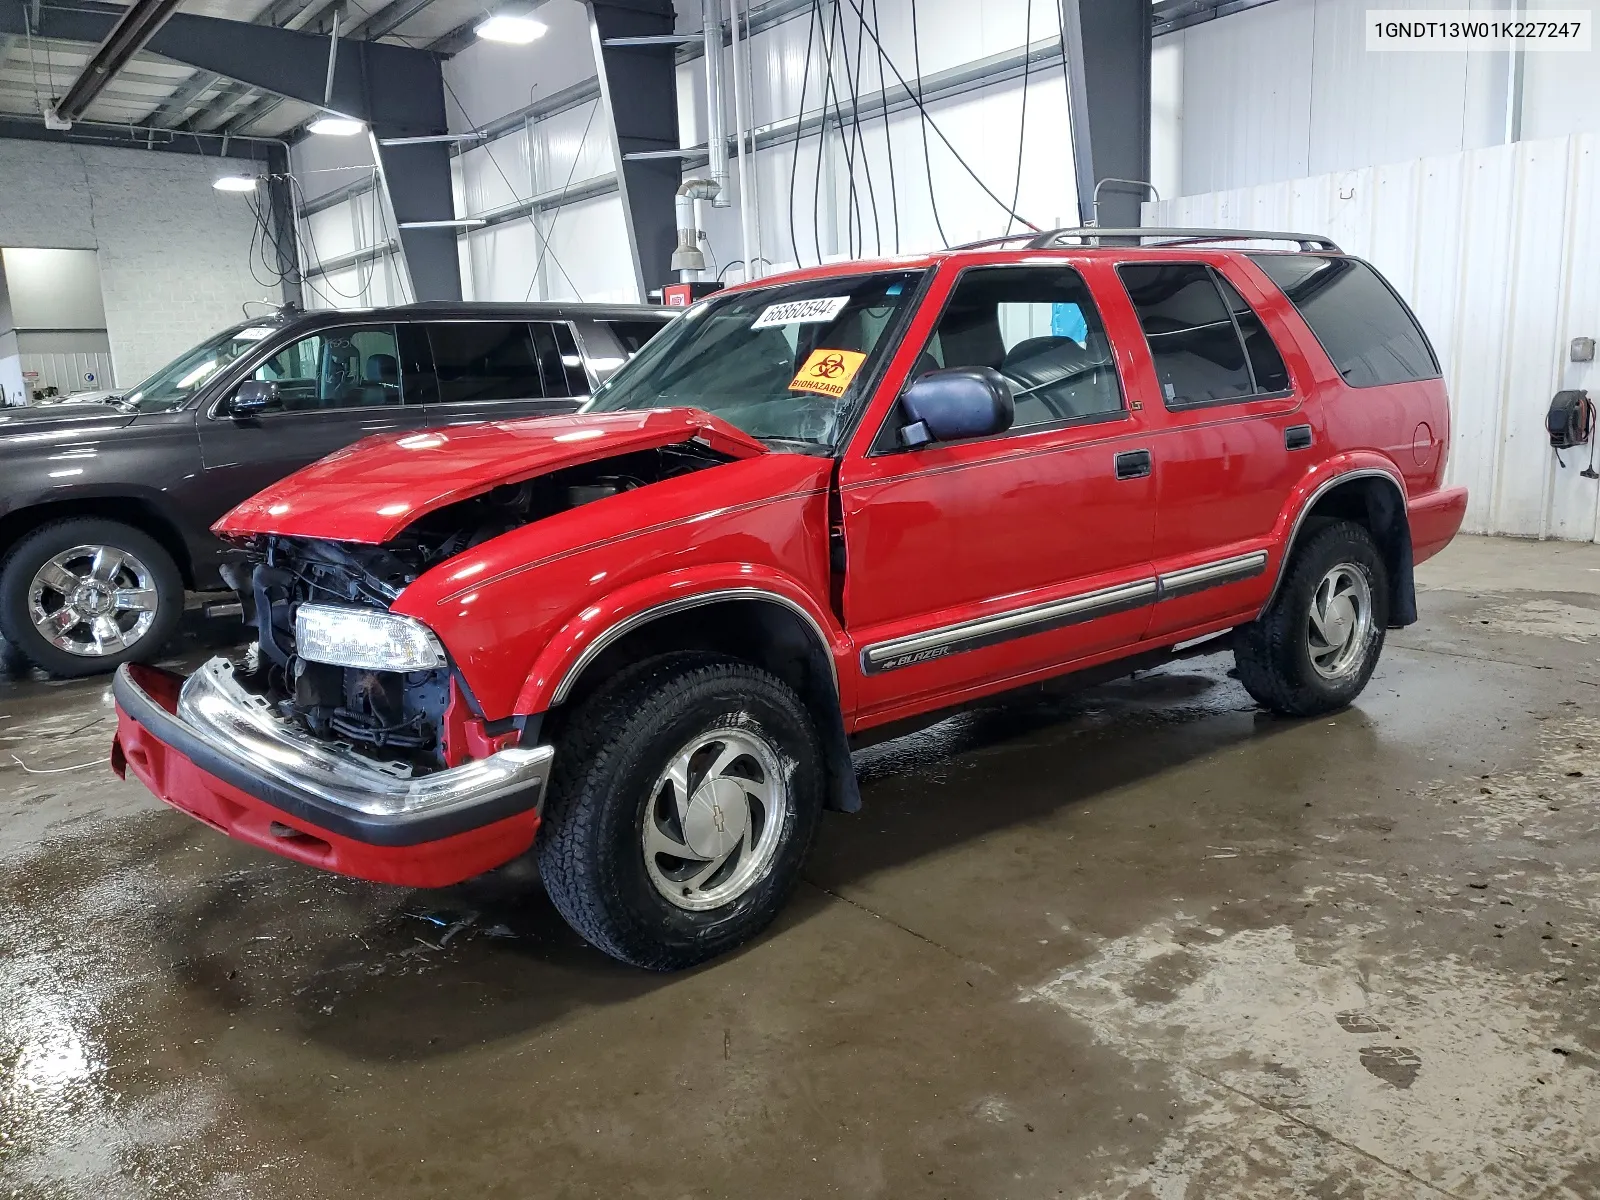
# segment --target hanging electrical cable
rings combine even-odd
[[[918,25],[918,11],[916,0],[911,0],[910,8],[915,77],[917,85],[913,99],[919,114],[919,124],[930,207],[942,246],[948,248],[950,243],[939,214],[931,169],[931,159],[928,144],[927,130],[928,122],[922,96],[922,71],[920,59],[920,39]],[[887,55],[879,40],[877,48],[886,63]]]
[[[878,65],[878,88],[881,105],[893,225],[893,245],[896,256],[900,253],[900,222],[898,210],[898,190],[896,179],[887,94],[887,80],[884,68],[884,57],[877,31],[881,28],[878,9],[878,0],[871,0],[873,19],[873,40],[877,47]]]
[[[910,85],[906,81],[906,77],[899,72],[899,67],[894,66],[894,60],[887,51],[883,51],[883,59],[894,73],[894,77],[909,95],[928,126],[939,140],[944,143],[944,149],[949,150],[950,154],[961,165],[963,170],[973,178],[974,184],[978,184],[984,194],[1000,206],[1000,212],[1009,213],[1036,233],[1041,231],[1035,224],[1024,216],[1013,211],[989,186],[965,159],[955,147],[950,144],[950,139],[944,136],[944,132],[928,113],[928,110],[922,100],[922,96],[914,91],[910,90]],[[857,15],[861,14],[861,3],[857,0],[847,0]],[[876,43],[882,51],[883,43],[874,38]],[[912,0],[912,11],[917,5],[917,0]]]
[[[860,162],[864,173],[868,199],[872,214],[875,254],[882,255],[882,240],[879,216],[867,147],[861,125],[860,108],[860,79],[864,58],[865,19],[863,14],[858,21],[856,62],[852,72],[847,38],[843,45],[845,74],[851,89],[852,142],[855,152],[852,160],[852,174],[855,162]],[[860,250],[865,253],[864,226],[860,231]]]
[[[831,23],[823,25],[821,0],[812,0],[822,32],[822,48],[824,65],[822,82],[823,86],[821,117],[818,133],[818,151],[813,183],[813,236],[820,266],[823,259],[820,218],[821,184],[827,147],[827,135],[830,101],[833,84],[833,76],[831,68]]]
[[[1032,26],[1031,22],[1032,0],[1026,0],[1023,46],[1023,68],[1018,140],[1017,163],[1013,194],[1005,232],[1010,235],[1019,199],[1024,158],[1028,96],[1029,73],[1031,60],[1031,40]]]
[[[795,134],[792,151],[788,201],[788,218],[792,252],[797,266],[801,265],[794,215],[795,198],[799,152],[804,122],[805,102],[815,36],[817,12],[816,0],[813,1],[808,20],[808,35],[802,75],[801,91],[797,108],[795,123]]]
[[[304,223],[307,241],[313,261],[311,270],[306,272],[305,284],[331,307],[340,307],[328,294],[347,300],[359,302],[368,291],[372,277],[376,270],[376,256],[370,259],[366,280],[361,280],[359,262],[356,266],[357,291],[353,294],[342,291],[332,282],[330,273],[324,267],[325,261],[316,242],[314,230],[311,222],[308,218]],[[299,180],[291,174],[289,177],[293,193],[297,197],[296,210],[304,211],[308,203]],[[371,168],[371,190],[375,193],[378,186],[376,166]],[[312,275],[321,280],[321,285],[311,282]],[[352,216],[356,212],[352,203]],[[374,212],[373,225],[377,225]]]
[[[835,128],[838,134],[846,168],[847,180],[845,218],[846,256],[856,257],[857,234],[860,224],[859,201],[855,185],[853,156],[849,141],[845,135],[842,105],[842,90],[835,79],[833,63],[835,51],[844,36],[841,10],[834,0],[829,25],[825,35],[826,85],[824,95],[823,123],[819,148],[818,169],[814,189],[814,220],[817,224],[820,247],[819,201],[823,161],[821,149],[826,143],[828,99],[831,92]],[[833,249],[838,250],[837,237]]]

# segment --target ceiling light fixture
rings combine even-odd
[[[312,121],[307,128],[310,133],[327,136],[351,136],[364,132],[367,126],[362,122],[351,118],[332,115],[324,115]]]
[[[496,13],[475,27],[475,34],[482,40],[518,45],[529,44],[547,32],[547,25],[531,17]]]
[[[222,176],[213,181],[212,187],[217,190],[227,192],[250,192],[256,189],[258,181],[257,177],[251,176],[235,176]]]

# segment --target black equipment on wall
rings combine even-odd
[[[1595,431],[1596,407],[1586,391],[1576,389],[1559,391],[1552,401],[1545,419],[1546,430],[1560,465],[1565,466],[1560,456],[1560,450],[1591,444],[1591,465],[1581,474],[1587,478],[1600,478],[1594,469],[1592,443]]]

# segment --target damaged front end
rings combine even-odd
[[[402,669],[344,660],[338,652],[300,646],[306,610],[349,609],[343,619],[359,631],[363,611],[386,614],[401,592],[426,571],[489,540],[542,518],[729,460],[725,456],[692,441],[601,460],[506,485],[428,513],[383,546],[276,535],[259,535],[246,541],[241,559],[223,570],[257,630],[258,641],[234,667],[241,682],[282,716],[317,738],[342,741],[360,752],[423,772],[451,767],[518,741],[529,733],[520,720],[484,722],[459,674],[452,670],[441,649],[436,664]],[[415,623],[401,616],[388,621]]]
[[[186,678],[153,667],[124,664],[113,682],[119,720],[112,767],[135,775],[161,799],[237,839],[321,868],[376,881],[426,887],[445,886],[502,865],[529,849],[538,829],[555,750],[542,742],[540,716],[486,719],[438,632],[397,608],[407,588],[440,566],[514,530],[635,489],[766,451],[700,416],[674,411],[595,420],[578,417],[375,439],[324,460],[239,506],[213,528],[237,547],[223,574],[238,593],[258,636],[241,656],[215,658]]]

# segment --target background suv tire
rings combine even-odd
[[[73,518],[46,524],[16,544],[0,566],[0,632],[21,656],[54,676],[71,677],[103,673],[127,661],[147,661],[156,656],[176,630],[184,608],[184,581],[171,555],[149,535],[119,522],[98,518]]]
[[[1389,580],[1381,554],[1366,528],[1349,521],[1333,521],[1309,532],[1291,550],[1288,566],[1274,599],[1257,620],[1236,631],[1234,645],[1240,681],[1252,697],[1267,708],[1286,716],[1307,717],[1335,711],[1349,705],[1364,689],[1376,665],[1384,643],[1389,613]]]
[[[825,786],[823,751],[810,715],[797,695],[778,678],[752,665],[705,655],[684,654],[650,660],[618,675],[575,712],[558,742],[555,773],[538,841],[540,872],[552,902],[567,922],[591,944],[623,962],[653,970],[680,969],[720,955],[753,937],[773,919],[794,887],[818,826]]]

